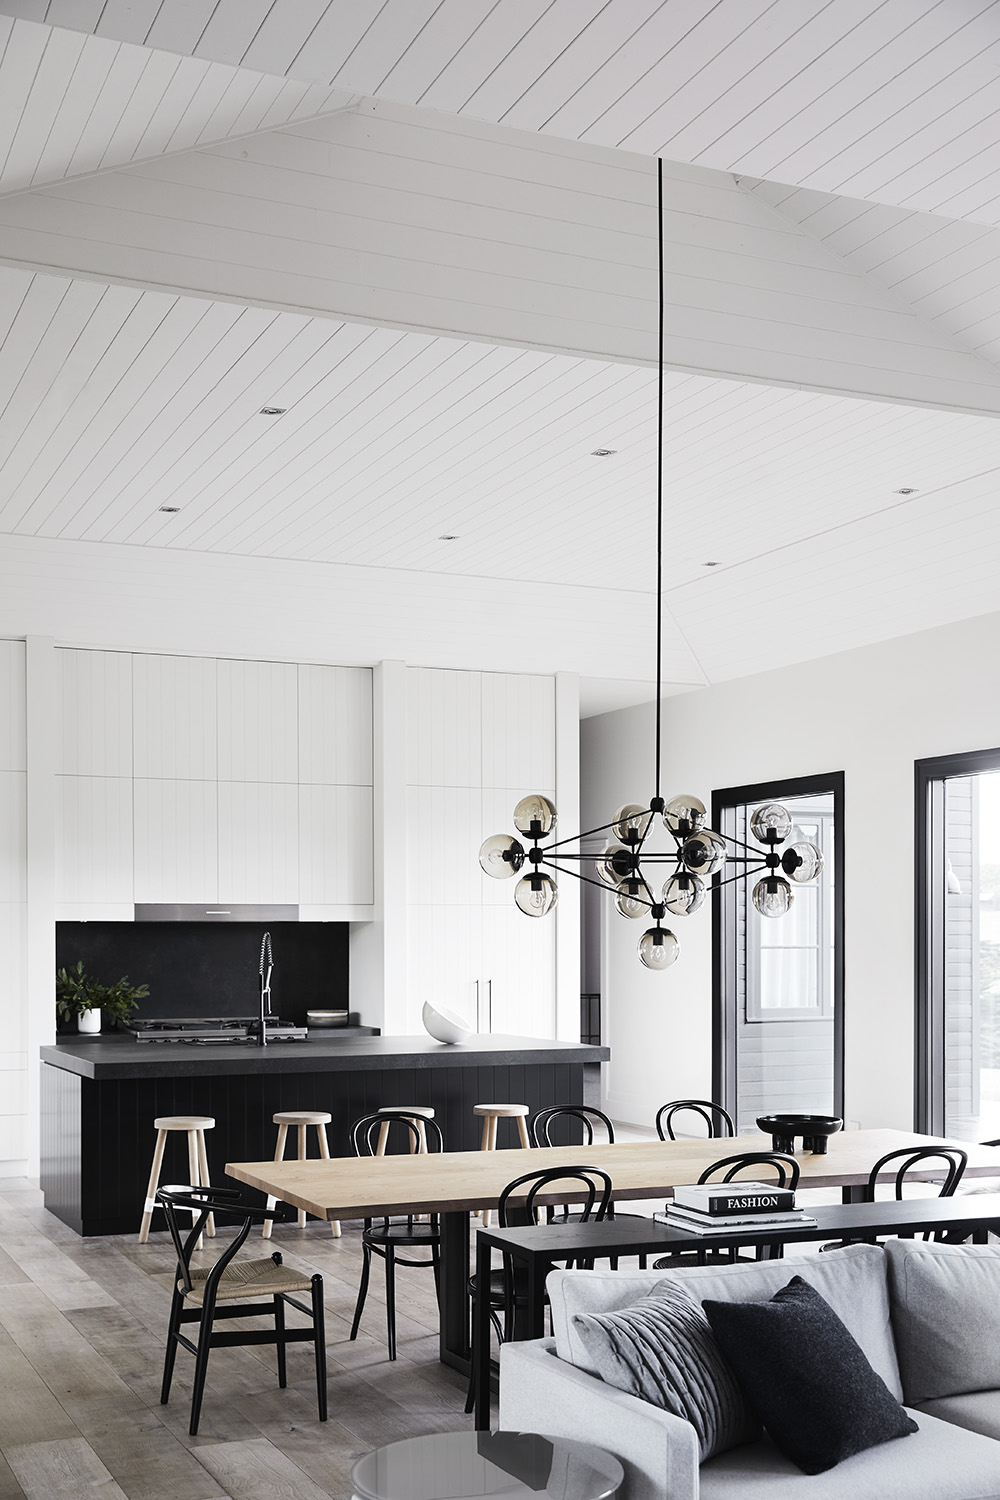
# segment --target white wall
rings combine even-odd
[[[865,1126],[913,1127],[913,762],[919,758],[1000,745],[1000,614],[994,614],[672,698],[664,703],[663,795],[692,791],[708,803],[713,789],[837,770],[845,771],[845,944],[845,1104],[847,1117]],[[634,949],[643,925],[607,913],[604,976],[606,1034],[614,1057],[607,1069],[608,1106],[615,1118],[649,1125],[659,1104],[672,1097],[709,1095],[711,1087],[711,916],[705,908],[691,919],[675,919],[682,950],[678,964],[661,976],[642,969]],[[653,708],[649,705],[589,719],[582,726],[582,813],[585,828],[605,823],[622,801],[647,801],[652,794]],[[748,622],[748,629],[795,629],[777,610],[770,621]]]

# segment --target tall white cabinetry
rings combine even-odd
[[[23,1002],[27,979],[26,794],[25,693],[25,643],[0,640],[0,884],[0,947],[4,955],[4,981],[0,999],[0,1024],[2,1031],[0,1058],[0,1162],[21,1162],[27,1154],[27,1019]]]
[[[480,1030],[551,1037],[555,1026],[555,920],[526,918],[514,904],[512,884],[483,877],[476,856],[486,834],[511,828],[513,805],[531,790],[555,797],[555,683],[552,677],[409,668],[407,672],[407,1030],[419,1032],[421,1006],[426,999],[456,1011]]]

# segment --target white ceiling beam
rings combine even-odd
[[[41,187],[0,200],[0,251],[6,264],[355,321],[639,364],[655,362],[655,165],[646,158],[369,101],[350,113],[311,120],[82,179]],[[665,172],[667,359],[672,368],[703,374],[980,413],[1000,414],[1000,374],[724,173],[668,163]]]

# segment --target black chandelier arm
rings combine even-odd
[[[556,873],[561,873],[570,875],[582,882],[593,886],[606,894],[610,894],[610,888],[602,882],[584,875],[578,871],[571,868],[553,864],[549,867]],[[548,863],[544,860],[534,867],[538,870]],[[648,904],[641,898],[637,898],[643,904]]]
[[[587,831],[558,840],[546,845],[546,852],[570,843],[581,842],[585,839],[595,837],[614,828],[617,819],[613,819],[605,824]],[[600,856],[595,854],[586,857],[597,858]]]
[[[769,867],[765,864],[760,864],[753,869],[749,868],[740,871],[726,879],[719,879],[713,883],[713,889],[720,889],[725,886],[739,880],[748,879],[752,875],[757,873],[766,871]]]

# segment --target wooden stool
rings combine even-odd
[[[316,1128],[320,1159],[329,1160],[330,1156],[326,1127],[332,1120],[331,1114],[323,1111],[291,1111],[274,1113],[272,1120],[278,1127],[278,1132],[274,1160],[283,1161],[287,1134],[290,1126],[298,1126],[298,1146],[297,1159],[303,1161],[307,1159],[307,1130],[310,1125]],[[271,1238],[272,1220],[266,1220],[261,1233],[264,1238]],[[299,1209],[297,1216],[298,1227],[304,1227],[307,1220],[306,1210]],[[341,1236],[340,1221],[332,1220],[331,1227],[333,1237]],[[267,1209],[274,1209],[278,1200],[270,1195],[267,1200]]]
[[[496,1150],[497,1122],[499,1118],[515,1118],[522,1148],[531,1148],[525,1121],[529,1113],[528,1105],[495,1103],[474,1105],[473,1113],[483,1117],[483,1126],[480,1150]],[[490,1227],[492,1210],[480,1210],[484,1227]]]
[[[426,1120],[435,1118],[434,1107],[397,1105],[381,1107],[376,1112],[379,1116],[400,1117],[411,1120],[418,1132],[419,1142],[410,1134],[410,1154],[417,1152],[427,1153],[428,1149],[425,1124]],[[380,1128],[375,1153],[378,1157],[384,1155],[389,1129],[388,1119]]]
[[[167,1136],[170,1131],[183,1131],[187,1134],[189,1166],[189,1186],[210,1186],[204,1131],[215,1127],[215,1118],[196,1116],[168,1116],[153,1119],[157,1135],[139,1235],[139,1243],[147,1243],[152,1216],[155,1206],[155,1194],[158,1187]],[[215,1234],[214,1216],[209,1214],[206,1224],[206,1232],[212,1238]],[[196,1249],[202,1245],[200,1238]]]

